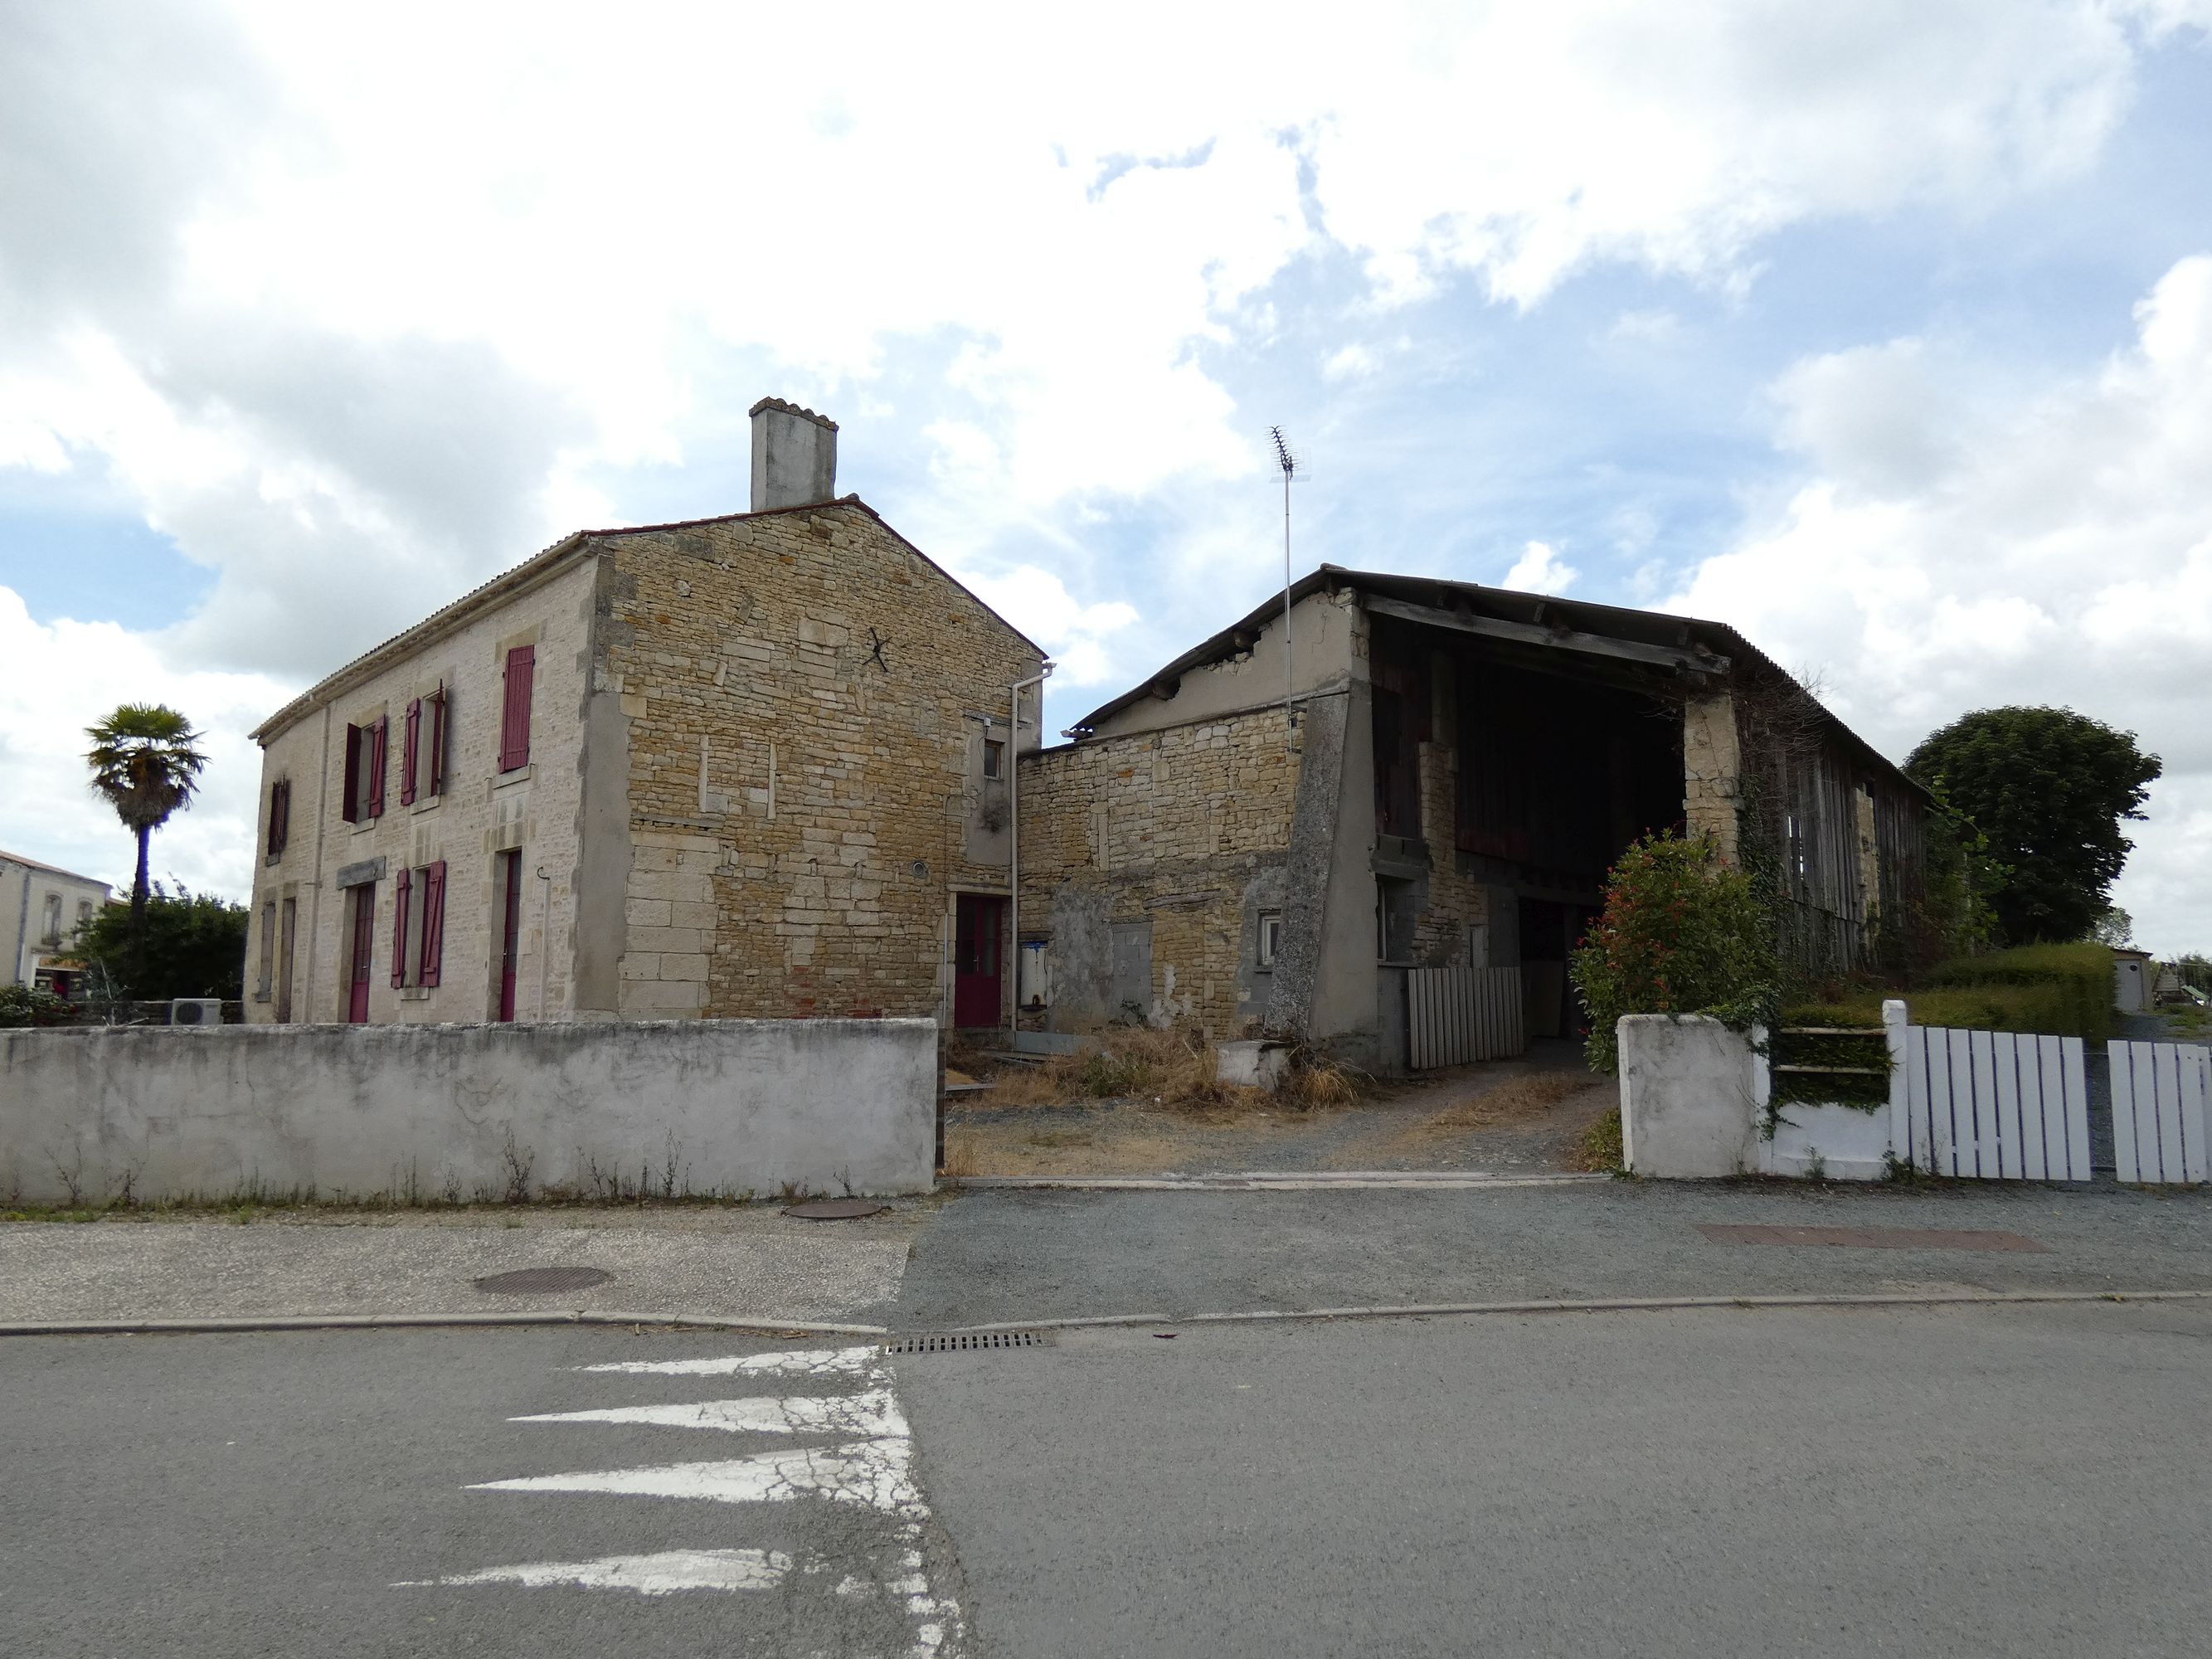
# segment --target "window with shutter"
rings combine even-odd
[[[381,817],[385,809],[386,767],[388,745],[388,717],[380,716],[365,731],[368,746],[366,816],[371,818]]]
[[[428,866],[424,872],[423,909],[418,982],[424,987],[436,987],[440,982],[444,901],[447,866],[443,860]]]
[[[406,972],[412,871],[403,867],[397,872],[394,913],[394,928],[390,982],[394,988],[404,987],[407,982]]]
[[[363,729],[349,724],[346,729],[343,786],[342,799],[342,817],[348,823],[360,822],[361,817]]]
[[[401,805],[411,805],[416,799],[417,790],[416,783],[422,720],[422,699],[410,701],[404,717],[403,746],[403,764],[400,796]]]
[[[429,699],[429,735],[423,793],[434,797],[441,794],[445,775],[447,738],[447,692],[442,682]]]
[[[289,780],[278,780],[270,786],[266,851],[267,858],[273,862],[283,854],[289,837],[289,814],[290,794]]]
[[[534,672],[534,646],[524,645],[508,651],[505,671],[500,765],[501,773],[519,769],[528,763],[532,682]]]

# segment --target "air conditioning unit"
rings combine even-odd
[[[220,999],[198,998],[180,998],[171,1000],[169,1024],[176,1027],[213,1027],[222,1024],[222,1002]]]

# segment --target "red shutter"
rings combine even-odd
[[[411,805],[416,798],[416,777],[422,712],[422,700],[418,698],[409,702],[404,720],[403,750],[403,772],[400,793],[400,805]]]
[[[419,984],[428,988],[439,985],[442,944],[442,926],[447,866],[442,860],[426,867]]]
[[[409,930],[409,914],[412,872],[404,866],[397,873],[394,927],[390,984],[395,988],[404,987]]]
[[[429,747],[424,793],[436,797],[442,793],[447,727],[447,696],[442,683],[430,698],[431,711]]]
[[[534,646],[520,646],[509,650],[506,664],[500,766],[501,772],[516,770],[528,763],[532,680],[534,673]]]
[[[360,820],[361,783],[361,765],[363,730],[349,724],[346,729],[346,739],[342,814],[343,820],[350,823]]]
[[[368,771],[368,778],[367,811],[370,818],[380,817],[384,814],[386,757],[388,744],[388,717],[381,716],[365,731],[370,746]]]

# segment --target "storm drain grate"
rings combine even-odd
[[[1039,1347],[1052,1346],[1053,1339],[1048,1332],[1018,1329],[962,1333],[919,1334],[885,1341],[881,1351],[886,1354],[913,1354],[968,1351]]]
[[[534,1294],[581,1290],[608,1283],[614,1276],[607,1271],[591,1267],[552,1266],[520,1269],[478,1278],[471,1282],[478,1291],[505,1294]]]

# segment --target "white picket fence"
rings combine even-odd
[[[1518,1055],[1527,1051],[1522,975],[1518,966],[1482,968],[1413,969],[1407,972],[1408,1066],[1416,1071]]]
[[[1903,1047],[1905,1151],[1913,1167],[1940,1175],[1986,1179],[2086,1181],[2091,1178],[2084,1042],[2081,1038],[1906,1025]]]
[[[2130,1184],[2196,1183],[2208,1177],[2207,1097],[2212,1091],[2212,1048],[2172,1043],[2114,1041],[2107,1043],[2118,1180]]]

